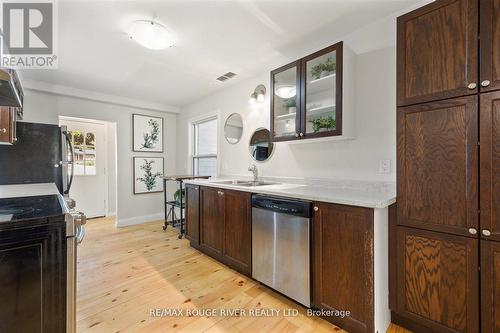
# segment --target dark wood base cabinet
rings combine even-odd
[[[66,255],[65,224],[64,219],[58,221],[36,225],[36,222],[18,223],[24,225],[6,228],[2,226],[0,238],[0,332],[45,332],[62,333],[66,331]]]
[[[500,242],[485,241],[481,239],[481,317],[482,333],[496,333],[500,332]]]
[[[190,245],[198,249],[200,243],[199,230],[200,225],[199,218],[200,220],[199,193],[199,186],[191,185],[187,183],[185,187],[186,193],[186,209],[185,207],[186,228],[185,237],[190,241]]]
[[[224,190],[208,187],[200,187],[199,194],[199,219],[197,217],[196,208],[198,197],[194,188],[187,188],[187,233],[192,244],[197,244],[196,221],[199,221],[199,250],[224,263],[230,267],[246,275],[251,276],[251,194],[246,192]]]
[[[313,307],[326,310],[350,311],[350,315],[343,318],[339,316],[324,317],[328,320],[349,332],[374,332],[374,261],[373,244],[374,240],[373,209],[321,203],[315,203],[312,225],[312,291],[312,299]]]
[[[389,324],[389,310],[387,306],[388,285],[387,280],[388,251],[386,235],[388,230],[387,221],[388,210],[394,215],[395,208],[374,210],[374,209],[318,202],[314,202],[312,221],[310,225],[311,239],[311,307],[320,314],[319,310],[329,311],[331,315],[325,314],[324,318],[351,333],[370,333],[385,330]],[[204,186],[187,185],[187,229],[187,237],[195,248],[234,269],[248,276],[252,275],[252,236],[251,193],[241,191],[225,190]],[[375,279],[379,284],[377,290]],[[375,311],[378,304],[379,310]]]
[[[479,332],[479,299],[478,240],[436,232],[397,226],[397,286],[391,289],[397,296],[396,311],[399,315],[417,323],[426,329],[420,330],[410,327],[414,330],[422,332]]]

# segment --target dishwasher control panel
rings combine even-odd
[[[292,199],[274,197],[263,195],[258,194],[254,194],[252,197],[252,207],[264,209],[280,213],[309,218],[311,214],[311,202]]]

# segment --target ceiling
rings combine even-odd
[[[220,0],[113,0],[59,0],[59,68],[55,70],[22,70],[23,78],[53,85],[57,85],[177,107],[191,103],[218,90],[304,55],[305,51],[316,42],[320,47],[323,39],[332,41],[368,23],[414,4],[416,0]],[[147,50],[128,38],[126,32],[131,22],[138,19],[148,19],[154,17],[178,35],[178,42],[175,47],[159,51]],[[223,84],[214,79],[229,71],[235,72],[239,75]]]

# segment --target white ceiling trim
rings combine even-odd
[[[22,85],[24,89],[42,92],[52,94],[72,97],[82,99],[123,106],[152,111],[156,111],[168,113],[180,113],[180,108],[174,106],[155,103],[113,95],[100,93],[66,86],[58,85],[30,79],[22,79]]]

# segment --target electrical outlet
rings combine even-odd
[[[384,174],[389,174],[391,169],[391,160],[389,159],[381,159],[379,163],[379,173]]]

